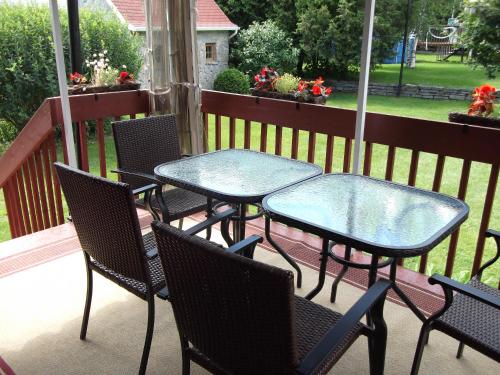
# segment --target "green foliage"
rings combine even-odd
[[[272,21],[269,20],[262,23],[253,23],[248,29],[243,30],[239,33],[232,52],[232,58],[241,71],[247,74],[253,75],[259,71],[264,66],[268,66],[280,71],[290,71],[295,68],[297,62],[298,50],[292,46],[292,39]]]
[[[463,7],[463,1],[449,0],[413,0],[410,20],[409,29],[415,31],[419,38],[419,39],[424,40],[430,27],[444,26],[447,25],[448,20],[453,14],[456,18]],[[401,5],[406,8],[406,1]]]
[[[298,85],[300,81],[300,78],[288,73],[285,73],[285,74],[279,77],[274,83],[274,87],[277,92],[284,94],[297,90]]]
[[[463,40],[466,47],[471,51],[472,63],[477,66],[482,66],[486,71],[488,78],[494,78],[499,70],[500,66],[500,0],[476,0],[467,3],[470,8],[465,12],[465,16]]]
[[[270,0],[217,0],[216,2],[232,22],[239,26],[242,30],[248,27],[254,22],[261,22],[269,19],[270,14],[269,12],[274,1]]]
[[[249,79],[241,72],[238,70],[233,68],[229,68],[220,73],[216,78],[214,82],[214,89],[219,91],[242,94],[248,94],[250,89]]]
[[[12,124],[20,131],[45,98],[58,95],[58,87],[49,10],[47,6],[27,6],[11,5],[1,2],[0,10],[0,118]],[[110,65],[118,67],[123,64],[127,65],[129,72],[135,73],[139,70],[141,63],[140,47],[141,43],[140,38],[130,34],[126,26],[117,19],[103,13],[95,13],[82,9],[80,13],[80,21],[83,57],[105,49],[109,50]],[[61,13],[61,24],[66,66],[69,73],[69,51],[67,14]]]
[[[10,123],[4,120],[0,120],[0,155],[2,155],[5,150],[6,150],[8,145],[13,141],[17,133],[17,131],[15,127]]]

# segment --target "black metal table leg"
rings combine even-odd
[[[348,270],[348,266],[347,265],[343,265],[341,270],[334,280],[332,284],[330,300],[333,304],[336,300],[337,289],[338,285],[347,271]],[[349,261],[350,259],[351,251],[351,247],[349,246],[345,246],[345,254],[344,256],[345,260]],[[334,242],[331,248],[332,249],[335,244]]]
[[[306,299],[310,300],[320,292],[324,284],[326,274],[326,270],[327,264],[329,257],[329,240],[323,239],[322,249],[321,253],[320,264],[318,283],[314,289],[305,296]]]
[[[265,219],[265,235],[267,240],[280,255],[296,270],[297,274],[297,288],[301,288],[302,280],[302,273],[300,268],[296,262],[275,242],[271,236],[270,231],[270,218],[266,216]]]

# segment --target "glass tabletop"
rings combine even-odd
[[[431,249],[468,217],[468,206],[463,202],[450,196],[363,176],[347,174],[330,174],[314,178],[271,194],[264,199],[263,207],[272,217],[303,229],[308,229],[335,241],[356,247],[361,250],[405,250],[421,252]]]
[[[234,203],[251,203],[260,202],[264,196],[284,187],[321,174],[323,170],[318,166],[313,164],[250,150],[228,149],[194,156],[157,166],[154,171],[157,178],[166,183],[192,190],[211,197]]]

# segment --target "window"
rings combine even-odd
[[[205,46],[205,56],[206,62],[213,63],[217,61],[216,48],[216,43],[206,43]]]

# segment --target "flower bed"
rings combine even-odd
[[[131,90],[138,90],[140,87],[140,83],[136,82],[128,82],[128,83],[112,85],[94,86],[82,84],[80,85],[76,85],[68,86],[68,91],[69,95],[89,94],[93,93],[110,92],[122,91]]]
[[[500,118],[478,116],[474,115],[470,115],[463,113],[451,112],[453,113],[449,113],[448,118],[450,122],[473,125],[489,127],[500,128]]]
[[[461,113],[449,113],[448,117],[450,122],[454,122],[489,127],[500,128],[500,118],[492,117],[494,107],[496,88],[488,84],[485,84],[476,88],[472,94],[473,100],[469,107],[467,114]]]

